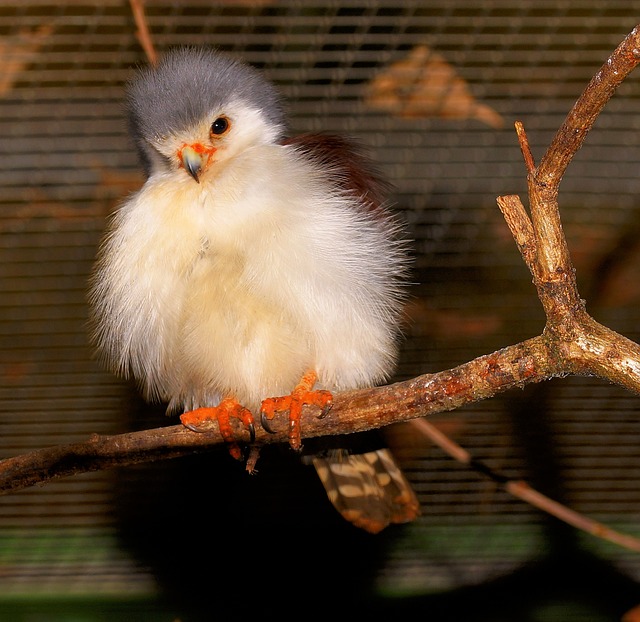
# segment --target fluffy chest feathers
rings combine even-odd
[[[169,400],[175,408],[215,404],[221,396],[232,393],[254,409],[264,397],[289,392],[306,369],[317,368],[321,383],[330,388],[349,388],[383,380],[394,362],[396,326],[400,311],[399,278],[404,260],[400,247],[391,239],[392,225],[375,220],[324,179],[316,166],[292,149],[275,145],[251,150],[198,184],[181,171],[151,177],[141,191],[124,204],[114,218],[97,263],[91,294],[96,342],[103,356],[117,372],[137,378],[147,397]]]

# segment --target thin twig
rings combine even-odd
[[[543,186],[552,186],[557,188],[569,164],[582,145],[598,116],[620,85],[640,62],[640,25],[637,25],[618,46],[591,80],[568,114],[563,124],[559,129],[538,166],[536,177],[537,183]]]
[[[568,165],[582,145],[599,114],[619,86],[640,61],[640,27],[636,26],[609,57],[589,83],[572,108],[555,136],[537,168],[528,175],[531,216],[536,236],[539,240],[546,240],[546,244],[542,245],[538,256],[538,273],[533,277],[549,282],[567,281],[566,292],[572,297],[565,301],[568,308],[581,304],[575,285],[575,274],[570,260],[568,247],[562,229],[557,200],[560,183]],[[553,314],[554,308],[546,308],[546,312]]]
[[[307,438],[357,432],[385,426],[395,422],[450,410],[538,380],[559,373],[558,362],[547,349],[541,336],[473,360],[453,369],[381,387],[335,394],[333,408],[321,420],[313,409],[304,409],[302,423],[302,437]],[[202,424],[206,432],[197,434],[180,425],[111,436],[94,435],[87,441],[37,450],[0,461],[0,495],[57,478],[79,473],[178,457],[204,451],[210,451],[224,442],[215,423]],[[260,428],[256,429],[256,444],[288,441],[288,421],[285,415],[272,421],[275,434],[269,434]],[[233,421],[235,434],[239,441],[249,442],[249,433]]]
[[[515,125],[516,132],[527,170],[528,173],[532,173],[535,169],[535,162],[531,151],[529,142],[522,122],[516,120]]]
[[[151,65],[156,65],[158,58],[150,33],[144,9],[144,0],[130,0],[130,4],[136,25],[136,36],[145,53],[148,60]]]
[[[583,531],[633,551],[640,552],[640,540],[630,535],[618,532],[563,505],[549,498],[530,487],[524,481],[508,481],[505,485],[505,489],[514,496]]]
[[[614,530],[605,525],[587,517],[548,497],[532,488],[524,481],[512,480],[495,471],[483,462],[473,458],[471,454],[446,435],[434,425],[424,419],[417,419],[409,422],[446,453],[457,461],[470,467],[477,472],[489,478],[500,485],[510,494],[576,528],[603,539],[633,551],[640,552],[640,539]]]
[[[520,199],[516,194],[497,197],[497,202],[499,207],[522,256],[530,270],[533,271],[537,260],[537,246],[531,221]]]

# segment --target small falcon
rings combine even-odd
[[[147,400],[168,402],[168,412],[181,412],[181,422],[196,432],[204,421],[214,418],[234,457],[241,458],[229,421],[237,417],[253,434],[256,417],[268,431],[270,420],[280,412],[288,412],[291,448],[301,448],[300,416],[303,405],[316,405],[321,414],[331,407],[332,392],[375,385],[386,380],[395,366],[405,286],[408,251],[397,222],[383,204],[386,187],[367,160],[347,140],[333,135],[315,134],[287,137],[283,104],[274,86],[256,69],[212,48],[179,48],[168,52],[157,66],[141,69],[127,87],[128,124],[148,177],[144,185],[115,211],[101,246],[91,279],[89,296],[93,340],[103,361],[114,373],[135,379]],[[418,501],[387,450],[320,459],[316,465],[334,505],[351,521],[372,532],[379,531],[389,523],[411,521],[418,513]],[[348,482],[340,492],[340,473],[348,474]],[[337,498],[347,492],[349,509]],[[368,500],[359,507],[356,502],[360,496]]]

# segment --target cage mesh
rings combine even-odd
[[[362,142],[394,185],[393,205],[405,221],[415,249],[414,286],[397,380],[444,369],[540,333],[545,321],[529,277],[494,200],[500,194],[526,194],[526,173],[512,124],[522,120],[538,159],[590,78],[635,24],[640,3],[623,0],[524,0],[334,1],[146,1],[145,12],[153,42],[160,53],[174,45],[208,44],[232,52],[264,70],[287,98],[292,132],[327,131],[351,135]],[[144,180],[123,120],[122,88],[136,66],[146,63],[129,3],[118,0],[0,1],[0,458],[88,438],[90,434],[114,434],[158,420],[147,414],[126,385],[107,374],[93,359],[86,332],[86,281],[107,216]],[[523,478],[580,512],[632,533],[640,534],[640,427],[637,396],[593,379],[564,378],[439,416],[437,423],[477,457],[512,478]],[[137,520],[155,520],[134,502],[149,495],[149,509],[175,480],[159,464],[149,469],[93,473],[57,481],[0,498],[0,600],[33,595],[156,596],[164,589],[151,562],[121,535]],[[421,500],[422,518],[389,536],[371,574],[375,593],[389,595],[434,593],[492,581],[555,549],[554,522],[445,456],[425,440],[409,440],[399,429],[389,436]],[[632,339],[639,339],[638,162],[640,158],[640,83],[633,73],[608,105],[562,181],[560,200],[562,216],[582,292],[594,317]],[[640,580],[638,555],[574,533],[575,546],[605,561],[632,581]],[[410,73],[406,83],[397,77],[393,95],[376,89],[398,63]],[[281,505],[295,515],[297,491],[294,485],[277,487]],[[207,493],[222,504],[213,483]]]

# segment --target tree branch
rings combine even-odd
[[[149,30],[144,7],[144,0],[130,0],[130,4],[136,25],[136,36],[146,55],[147,59],[151,65],[156,65],[158,58]]]
[[[410,422],[420,431],[450,456],[461,463],[488,477],[501,486],[511,495],[569,524],[590,534],[636,552],[640,552],[640,539],[614,530],[603,524],[574,511],[533,489],[525,481],[512,480],[494,471],[484,463],[473,458],[471,454],[444,434],[434,425],[423,418]]]
[[[312,408],[303,411],[302,428],[303,438],[359,432],[431,414],[455,409],[465,404],[488,398],[504,391],[562,373],[561,364],[547,348],[541,336],[476,359],[452,369],[381,387],[340,393],[334,396],[334,407],[320,420]],[[0,494],[17,490],[53,479],[84,472],[178,457],[212,449],[224,442],[215,423],[203,423],[204,433],[194,433],[181,425],[110,436],[93,435],[88,441],[42,449],[0,461]],[[288,420],[282,417],[271,422],[276,434],[269,434],[260,428],[256,430],[256,444],[288,442]],[[249,436],[239,422],[232,420],[237,439],[249,443]]]

